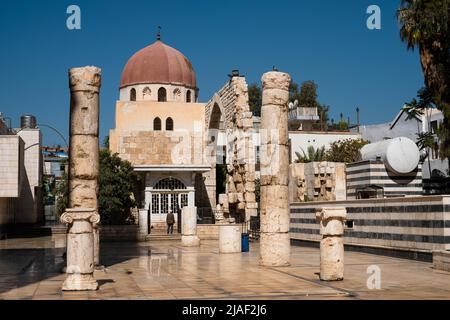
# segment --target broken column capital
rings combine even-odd
[[[85,91],[97,93],[99,92],[101,85],[101,69],[97,67],[87,66],[89,67],[73,68],[69,70],[69,82],[70,88],[72,92],[81,91]]]
[[[269,89],[274,89],[289,90],[289,88],[291,81],[291,77],[289,74],[281,72],[275,71],[271,71],[266,73],[262,76],[263,91],[264,90]]]
[[[343,223],[346,219],[347,213],[346,208],[342,207],[331,207],[327,208],[322,208],[316,211],[316,218],[320,223],[320,234],[326,236],[336,236],[343,235],[344,231],[344,227]]]
[[[94,228],[100,221],[100,216],[97,211],[97,209],[91,208],[74,208],[72,209],[66,209],[66,211],[61,215],[60,220],[63,223],[69,224],[73,224],[75,220],[76,221],[85,221],[90,222],[93,226]]]

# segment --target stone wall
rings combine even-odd
[[[40,148],[42,144],[42,135],[39,129],[23,129],[17,134],[24,142],[24,151],[23,164],[24,170],[20,200],[16,204],[17,208],[16,223],[33,223],[42,222],[44,217],[41,192],[42,180],[43,160],[41,150]]]
[[[139,226],[135,225],[119,225],[115,226],[101,225],[100,228],[100,237],[101,241],[106,241],[110,242],[119,241],[139,241]]]
[[[375,185],[384,189],[384,196],[388,197],[403,196],[417,196],[422,195],[423,191],[422,184],[422,165],[419,164],[416,170],[407,174],[397,174],[388,170],[382,161],[374,160],[369,160],[348,164],[346,168],[347,182],[347,199],[356,199],[358,189],[369,187]]]
[[[218,240],[219,238],[219,229],[220,225],[218,224],[198,224],[197,227],[197,236],[202,240]]]
[[[323,201],[346,200],[346,183],[345,164],[343,163],[327,162],[313,162],[309,163],[296,163],[290,165],[290,181],[289,190],[290,194],[289,198],[291,202]]]
[[[21,186],[21,178],[23,163],[23,148],[24,150],[23,142],[19,136],[15,135],[1,135],[0,138],[0,198],[16,198],[20,196]]]
[[[194,133],[171,131],[134,131],[126,133],[124,131],[119,138],[118,151],[122,159],[130,161],[134,165],[150,165],[195,164],[202,164],[202,156],[201,152],[196,145],[201,144],[202,140],[196,140]]]
[[[450,250],[450,196],[416,196],[418,197],[335,201],[307,203],[291,203],[291,239],[295,240],[320,241],[319,224],[316,220],[315,214],[316,208],[327,207],[345,207],[347,211],[347,218],[344,239],[345,245],[353,245],[373,248],[377,247],[382,248],[404,250],[416,252],[438,250]]]

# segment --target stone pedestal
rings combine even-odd
[[[66,271],[67,277],[62,288],[65,291],[74,291],[97,290],[99,286],[94,278],[94,236],[93,229],[100,219],[96,209],[80,208],[75,209],[67,209],[65,213],[61,216],[61,222],[69,225],[67,240],[67,266]]]
[[[145,241],[146,238],[149,233],[148,226],[148,210],[146,209],[140,209],[139,212],[139,216],[138,220],[139,226],[139,238],[143,241]]]
[[[197,234],[197,207],[184,207],[182,210],[182,246],[189,247],[200,246],[200,240]]]
[[[320,233],[323,237],[320,243],[320,279],[324,281],[338,281],[344,279],[344,244],[343,240],[344,228],[344,222],[346,218],[346,208],[324,208],[316,212],[316,217],[320,222]]]
[[[238,253],[242,252],[241,227],[240,225],[219,225],[219,253]]]
[[[260,131],[261,139],[260,157],[261,161],[261,236],[260,245],[261,265],[275,267],[289,265],[290,255],[290,237],[289,233],[290,221],[290,215],[288,194],[289,170],[288,109],[289,88],[291,80],[289,74],[278,72],[268,72],[262,76],[263,94],[261,114],[261,127]]]

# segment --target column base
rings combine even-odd
[[[181,242],[182,240],[182,246],[189,247],[195,247],[200,246],[200,240],[198,236],[194,235],[182,235]]]
[[[98,284],[96,280],[94,278],[92,274],[86,274],[82,275],[78,274],[68,274],[66,279],[63,284],[62,289],[64,291],[94,291],[98,290]]]

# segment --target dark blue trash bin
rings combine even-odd
[[[242,236],[242,252],[249,252],[249,234],[247,233],[243,233]]]

